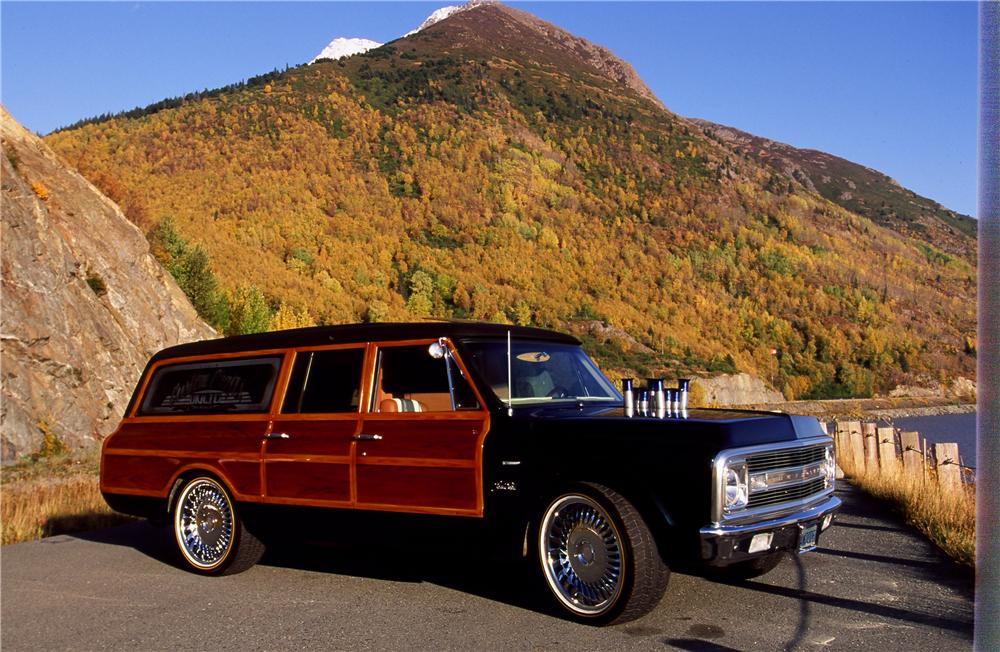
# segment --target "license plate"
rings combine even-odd
[[[814,524],[801,529],[799,544],[799,551],[803,552],[811,550],[815,548],[817,543],[817,536],[818,526]]]

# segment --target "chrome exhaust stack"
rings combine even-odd
[[[623,406],[625,416],[630,418],[634,416],[635,408],[635,398],[633,388],[633,378],[626,378],[622,380],[622,393],[624,400]]]
[[[677,390],[671,388],[666,390],[665,389],[666,398],[667,413],[672,417],[677,414]]]
[[[647,380],[647,387],[649,391],[649,408],[651,415],[661,418],[666,414],[667,408],[664,386],[664,380],[661,378],[651,378]]]
[[[668,416],[668,404],[664,387],[664,380],[660,378],[647,379],[647,384],[650,389],[650,412],[649,416],[661,419]]]
[[[679,379],[677,389],[665,388],[665,382],[663,378],[652,378],[646,379],[646,388],[636,388],[632,378],[626,378],[621,381],[623,400],[624,416],[631,418],[635,416],[660,418],[671,417],[687,418],[687,400],[689,384],[689,379]]]
[[[688,400],[690,381],[689,379],[678,379],[678,388],[679,400],[678,411],[686,414],[688,406]]]

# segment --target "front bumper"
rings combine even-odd
[[[758,557],[778,551],[805,551],[800,544],[801,533],[808,528],[816,524],[815,536],[817,542],[825,518],[840,509],[841,500],[832,495],[819,503],[799,511],[768,520],[751,523],[728,525],[721,524],[704,527],[700,531],[702,560],[713,566],[723,566]],[[754,536],[763,533],[772,533],[771,542],[767,549],[750,553],[749,549]]]

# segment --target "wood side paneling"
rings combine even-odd
[[[276,499],[300,501],[323,500],[351,503],[352,495],[350,466],[352,457],[353,437],[357,430],[358,418],[356,414],[327,415],[325,419],[302,419],[295,417],[285,417],[274,421],[270,432],[288,435],[288,439],[267,439],[264,449],[265,502],[272,502]]]
[[[102,464],[102,489],[111,493],[166,496],[173,479],[185,469],[203,469],[217,474],[232,488],[238,500],[292,504],[476,516],[482,516],[482,447],[490,419],[486,410],[413,414],[373,414],[366,412],[374,390],[375,357],[379,344],[367,343],[361,382],[361,405],[358,413],[286,415],[279,414],[296,351],[354,347],[358,344],[304,347],[299,349],[252,351],[158,361],[141,382],[144,390],[154,370],[165,364],[281,353],[283,361],[268,414],[129,416],[105,443]],[[424,345],[435,339],[390,342],[386,346]],[[355,441],[356,434],[379,435],[377,439]],[[285,433],[288,438],[265,438],[270,433]],[[455,359],[468,378],[464,365]]]
[[[166,496],[172,479],[182,470],[194,466],[210,468],[227,482],[240,499],[257,499],[261,492],[259,468],[260,460],[260,443],[268,424],[267,418],[259,415],[253,418],[244,416],[180,423],[159,417],[152,419],[127,419],[109,439],[103,449],[101,481],[102,490],[121,493],[150,492]]]
[[[428,510],[441,509],[460,509],[475,513],[478,509],[476,498],[476,473],[474,469],[440,468],[409,468],[405,467],[359,464],[357,468],[359,506],[408,507],[420,507]]]

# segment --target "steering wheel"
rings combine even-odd
[[[550,398],[563,398],[568,396],[568,390],[564,387],[560,385],[557,385],[548,392],[546,396]]]

